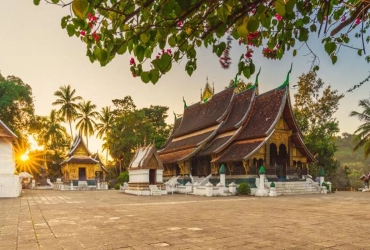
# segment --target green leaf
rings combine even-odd
[[[330,55],[336,50],[337,46],[334,42],[326,42],[324,46],[326,52]]]
[[[159,71],[154,69],[152,69],[149,73],[149,77],[152,83],[154,84],[158,82],[159,76]]]
[[[251,72],[250,73],[250,68],[249,67],[245,67],[243,70],[243,74],[246,78],[250,78]]]
[[[61,25],[62,29],[66,28],[69,17],[70,16],[66,16],[62,18],[61,21]]]
[[[357,52],[358,55],[361,56],[362,56],[362,49],[359,49]]]
[[[121,55],[125,53],[127,49],[127,43],[125,43],[121,45],[117,52],[120,56]]]
[[[335,64],[337,61],[337,56],[333,54],[329,57],[331,57],[332,63],[333,64]]]
[[[297,55],[297,50],[295,48],[293,51],[293,57]]]
[[[35,5],[39,5],[40,1],[41,0],[33,0],[34,4]]]
[[[247,27],[249,32],[253,32],[257,31],[258,27],[259,27],[259,23],[258,19],[252,19],[248,21]]]
[[[74,35],[75,31],[75,26],[72,24],[68,24],[67,27],[67,32],[70,37]]]
[[[176,45],[176,40],[174,36],[172,36],[168,39],[168,43],[171,47],[175,47]]]
[[[145,49],[142,45],[138,45],[137,47],[136,45],[135,54],[139,62],[142,62],[144,58],[145,53]]]
[[[237,28],[237,30],[239,37],[244,38],[248,35],[248,31],[246,25],[242,24]]]
[[[149,41],[149,37],[144,33],[143,32],[140,36],[140,41],[143,43],[147,43]]]
[[[96,46],[94,49],[94,54],[98,61],[102,63],[103,62],[104,62],[108,59],[108,55],[107,51]]]
[[[141,79],[144,83],[148,83],[150,80],[149,72],[142,72],[141,75]]]
[[[86,15],[89,8],[89,4],[87,0],[74,0],[72,3],[72,9],[74,13],[78,18],[83,19],[84,19]]]
[[[275,3],[275,9],[278,14],[283,17],[284,16],[286,11],[285,9],[285,5],[283,1],[281,0],[277,0]]]
[[[171,69],[172,65],[171,60],[172,62],[172,60],[171,56],[167,54],[163,54],[159,60],[158,66],[160,71],[162,74],[167,72]]]
[[[296,5],[296,0],[290,0],[286,3],[285,7],[286,13],[292,13],[294,11],[295,3]]]
[[[52,2],[52,3],[56,4],[61,0],[51,0]]]
[[[317,28],[315,24],[312,24],[310,27],[310,31],[312,32],[316,32],[317,30]]]
[[[313,67],[313,71],[318,71],[319,70],[319,66],[317,65],[316,65]]]

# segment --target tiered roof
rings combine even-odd
[[[12,131],[13,130],[10,130],[0,119],[0,137],[11,138],[9,139],[14,140],[18,138]]]
[[[262,94],[258,95],[258,79],[253,86],[242,92],[237,93],[234,86],[228,88],[212,96],[210,100],[206,102],[199,102],[186,108],[182,118],[176,120],[173,132],[164,147],[159,153],[160,157],[164,163],[173,163],[186,160],[195,155],[197,156],[217,154],[217,158],[213,159],[213,162],[225,162],[240,161],[249,157],[265,144],[274,131],[275,126],[280,118],[284,118],[289,128],[293,132],[292,139],[299,151],[311,161],[315,160],[303,143],[301,134],[294,117],[290,103],[288,82],[289,76],[282,86]]]
[[[83,164],[94,164],[101,163],[97,160],[92,158],[90,153],[86,145],[83,140],[81,135],[79,135],[75,137],[71,147],[68,154],[68,159],[67,159],[60,164],[61,165],[68,164],[66,163]]]
[[[163,165],[161,160],[158,155],[157,150],[154,145],[147,145],[149,146],[142,147],[137,149],[133,158],[129,166],[129,169],[163,169]]]

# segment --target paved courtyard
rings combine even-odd
[[[163,249],[369,249],[370,193],[350,192],[339,192],[327,195],[285,196],[275,197],[203,197],[187,195],[173,195],[148,197],[127,195],[114,190],[100,191],[73,191],[25,190],[20,198],[0,198],[0,250],[23,249],[27,250],[36,249]]]

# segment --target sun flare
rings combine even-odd
[[[29,159],[29,155],[27,154],[22,154],[20,158],[22,162],[23,161],[27,161]]]

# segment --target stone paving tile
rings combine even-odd
[[[361,232],[368,232],[368,223],[363,223],[370,209],[370,193],[348,192],[339,192],[327,195],[285,196],[260,198],[252,197],[202,197],[187,195],[173,195],[149,197],[127,195],[111,190],[107,191],[73,192],[25,190],[20,198],[8,199],[0,199],[0,250],[45,249],[74,249],[194,249],[341,249],[367,249],[363,244],[364,236]]]

